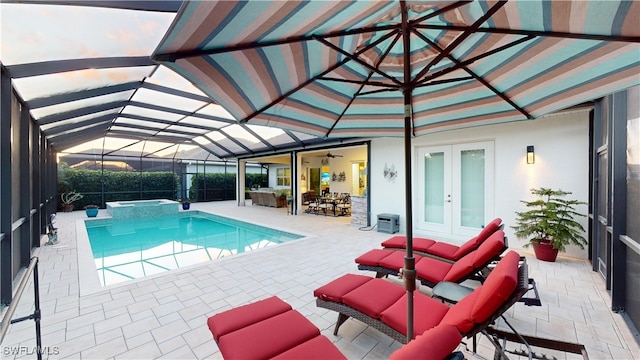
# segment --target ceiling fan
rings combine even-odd
[[[318,155],[318,157],[325,157],[330,158],[343,157],[343,155],[335,155],[330,153],[332,152],[329,152],[325,155]]]

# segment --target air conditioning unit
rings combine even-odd
[[[395,214],[388,214],[385,213],[377,215],[377,232],[383,232],[392,234],[399,231],[399,215]]]

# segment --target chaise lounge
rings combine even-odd
[[[508,248],[507,241],[503,230],[497,230],[481,243],[477,249],[470,252],[454,263],[430,257],[415,255],[415,267],[418,279],[425,286],[432,287],[443,281],[459,283],[467,279],[473,278],[480,271],[484,269],[492,262],[499,259],[500,255]],[[376,271],[376,278],[391,275],[398,275],[404,264],[404,252],[386,249],[373,249],[355,259],[359,270]]]
[[[491,235],[498,230],[503,230],[502,218],[496,218],[490,222],[482,229],[478,235],[472,238],[460,246],[458,246],[445,242],[440,242],[431,239],[418,237],[413,239],[413,250],[419,255],[435,257],[449,261],[454,261],[458,260],[470,252],[476,249]],[[406,236],[400,235],[396,235],[381,243],[384,249],[389,249],[402,250],[406,249]]]
[[[280,298],[274,296],[269,298],[223,312],[210,317],[207,322],[222,355],[226,359],[310,359],[347,359],[326,336],[321,335],[319,330],[307,319]],[[427,331],[413,341],[393,353],[391,358],[396,360],[415,359],[418,354],[421,359],[441,360],[449,357],[463,339],[455,326],[444,324]],[[463,358],[460,353],[456,358]]]
[[[414,334],[421,334],[439,325],[445,324],[455,326],[462,335],[470,337],[485,330],[491,323],[516,302],[529,290],[526,260],[521,260],[519,254],[511,250],[498,263],[484,283],[451,307],[420,292],[414,292]],[[347,274],[313,291],[317,306],[338,312],[339,316],[333,334],[337,335],[340,326],[351,316],[381,331],[399,342],[406,343],[407,319],[407,294],[403,286],[384,279],[367,277],[362,275]]]

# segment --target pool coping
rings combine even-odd
[[[130,285],[138,282],[150,280],[154,278],[191,270],[195,268],[208,266],[211,261],[223,261],[235,258],[239,256],[245,256],[255,252],[297,243],[312,238],[313,234],[302,234],[283,229],[276,226],[252,222],[229,216],[217,214],[209,211],[199,210],[189,210],[192,212],[197,212],[224,218],[267,228],[290,234],[301,236],[301,238],[291,241],[246,252],[235,254],[212,260],[186,266],[142,277],[103,286],[101,284],[90,243],[88,233],[85,224],[87,222],[97,222],[114,219],[111,216],[105,215],[95,218],[82,218],[76,220],[76,252],[78,268],[78,275],[79,293],[81,297],[108,290],[117,287]],[[182,210],[179,214],[183,214]]]

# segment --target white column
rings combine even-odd
[[[238,206],[245,206],[245,188],[246,166],[246,160],[238,160],[237,165],[237,194]]]

